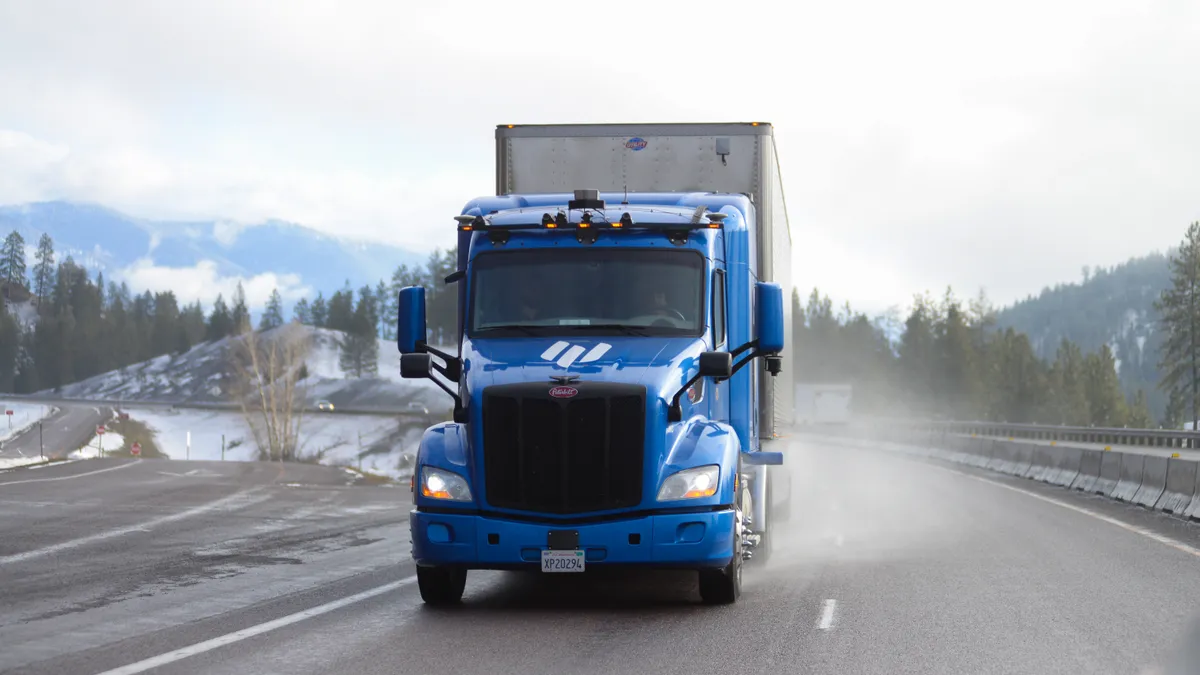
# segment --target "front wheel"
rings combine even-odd
[[[733,555],[731,561],[726,567],[720,569],[700,570],[699,575],[699,590],[702,601],[707,605],[732,604],[740,598],[742,583],[743,557],[741,517],[740,508],[736,515],[735,526],[733,532]]]
[[[426,604],[433,606],[441,606],[459,603],[465,590],[467,570],[447,567],[417,567],[417,580],[420,593],[423,600]]]

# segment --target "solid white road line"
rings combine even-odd
[[[0,482],[0,487],[11,485],[70,480],[117,470],[124,469],[142,462],[142,459],[135,459],[134,461],[116,466],[84,473],[52,478],[30,479],[15,481],[8,481]]]
[[[826,599],[824,603],[818,627],[821,630],[830,630],[833,625],[836,606],[836,600],[832,599]]]
[[[141,522],[133,525],[99,533],[78,539],[70,540],[42,548],[11,555],[0,557],[0,565],[21,562],[104,540],[136,532],[143,532],[156,526],[202,514],[241,501],[243,506],[247,506],[271,499],[269,495],[262,495],[256,498],[247,499],[263,488],[253,488],[227,497],[180,512]]]
[[[415,581],[417,577],[413,576],[386,584],[319,606],[185,647],[121,667],[100,673],[97,675],[132,675],[165,665],[227,645],[231,644],[351,605],[398,589],[408,585]]]
[[[1001,488],[1022,494],[1059,507],[1085,515],[1129,531],[1193,556],[1200,558],[1200,550],[1194,547],[1157,533],[1119,520],[1085,508],[1081,507],[1028,490],[985,477],[978,476],[946,467],[931,465],[944,470]]]

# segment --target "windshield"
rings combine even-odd
[[[640,335],[699,336],[703,331],[704,258],[696,251],[608,249],[575,250],[541,249],[525,251],[487,253],[479,256],[472,264],[469,334],[494,336],[521,335],[630,333]]]

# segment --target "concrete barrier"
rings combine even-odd
[[[1087,492],[1092,492],[1100,478],[1101,474],[1104,452],[1095,450],[1082,450],[1081,455],[1079,472],[1070,487],[1075,490]]]
[[[1054,470],[1055,462],[1055,448],[1047,445],[1038,445],[1031,446],[1034,448],[1033,461],[1025,476],[1030,479],[1044,482],[1049,474]]]
[[[1032,465],[1034,452],[1037,446],[1025,443],[1020,443],[1015,446],[1017,450],[1017,457],[1014,463],[1012,474],[1016,476],[1023,476],[1028,472]]]
[[[1079,475],[1083,452],[1081,448],[1065,446],[1056,446],[1051,449],[1054,450],[1054,466],[1052,471],[1048,472],[1044,479],[1048,483],[1063,487],[1070,487]]]
[[[1165,489],[1155,505],[1155,509],[1183,516],[1197,492],[1197,462],[1182,459],[1170,458],[1168,462]]]
[[[993,471],[1008,473],[1008,469],[1012,464],[1016,456],[1015,451],[1009,443],[995,439],[992,444],[992,455],[986,468]]]
[[[987,438],[968,438],[971,443],[971,451],[968,457],[968,464],[974,467],[986,469],[992,458],[993,454],[994,440]]]
[[[1165,490],[1168,467],[1168,458],[1157,456],[1146,456],[1144,459],[1142,484],[1133,498],[1132,502],[1148,508],[1153,508]]]
[[[1132,502],[1141,486],[1143,467],[1145,457],[1140,455],[1121,453],[1120,479],[1115,489],[1109,496],[1120,501]]]
[[[1119,482],[1122,462],[1122,453],[1112,452],[1102,452],[1100,477],[1096,482],[1091,491],[1095,494],[1100,494],[1111,496],[1115,491]]]
[[[1200,520],[1200,476],[1198,476],[1196,493],[1191,502],[1191,503],[1183,513],[1187,517],[1196,520]]]

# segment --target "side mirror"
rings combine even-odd
[[[400,290],[398,296],[398,308],[397,343],[401,355],[418,354],[417,345],[425,342],[427,336],[425,290],[422,286],[410,286]],[[402,357],[402,371],[404,361]]]
[[[783,351],[785,344],[784,308],[782,288],[777,284],[759,281],[756,285],[756,318],[758,337],[758,351],[767,354],[776,354]]]
[[[699,376],[704,377],[727,378],[731,377],[733,368],[733,356],[728,352],[713,351],[715,352],[702,352],[699,357]]]
[[[425,353],[407,353],[401,355],[401,363],[400,365],[401,377],[405,379],[413,379],[432,378],[433,366],[432,355]]]

